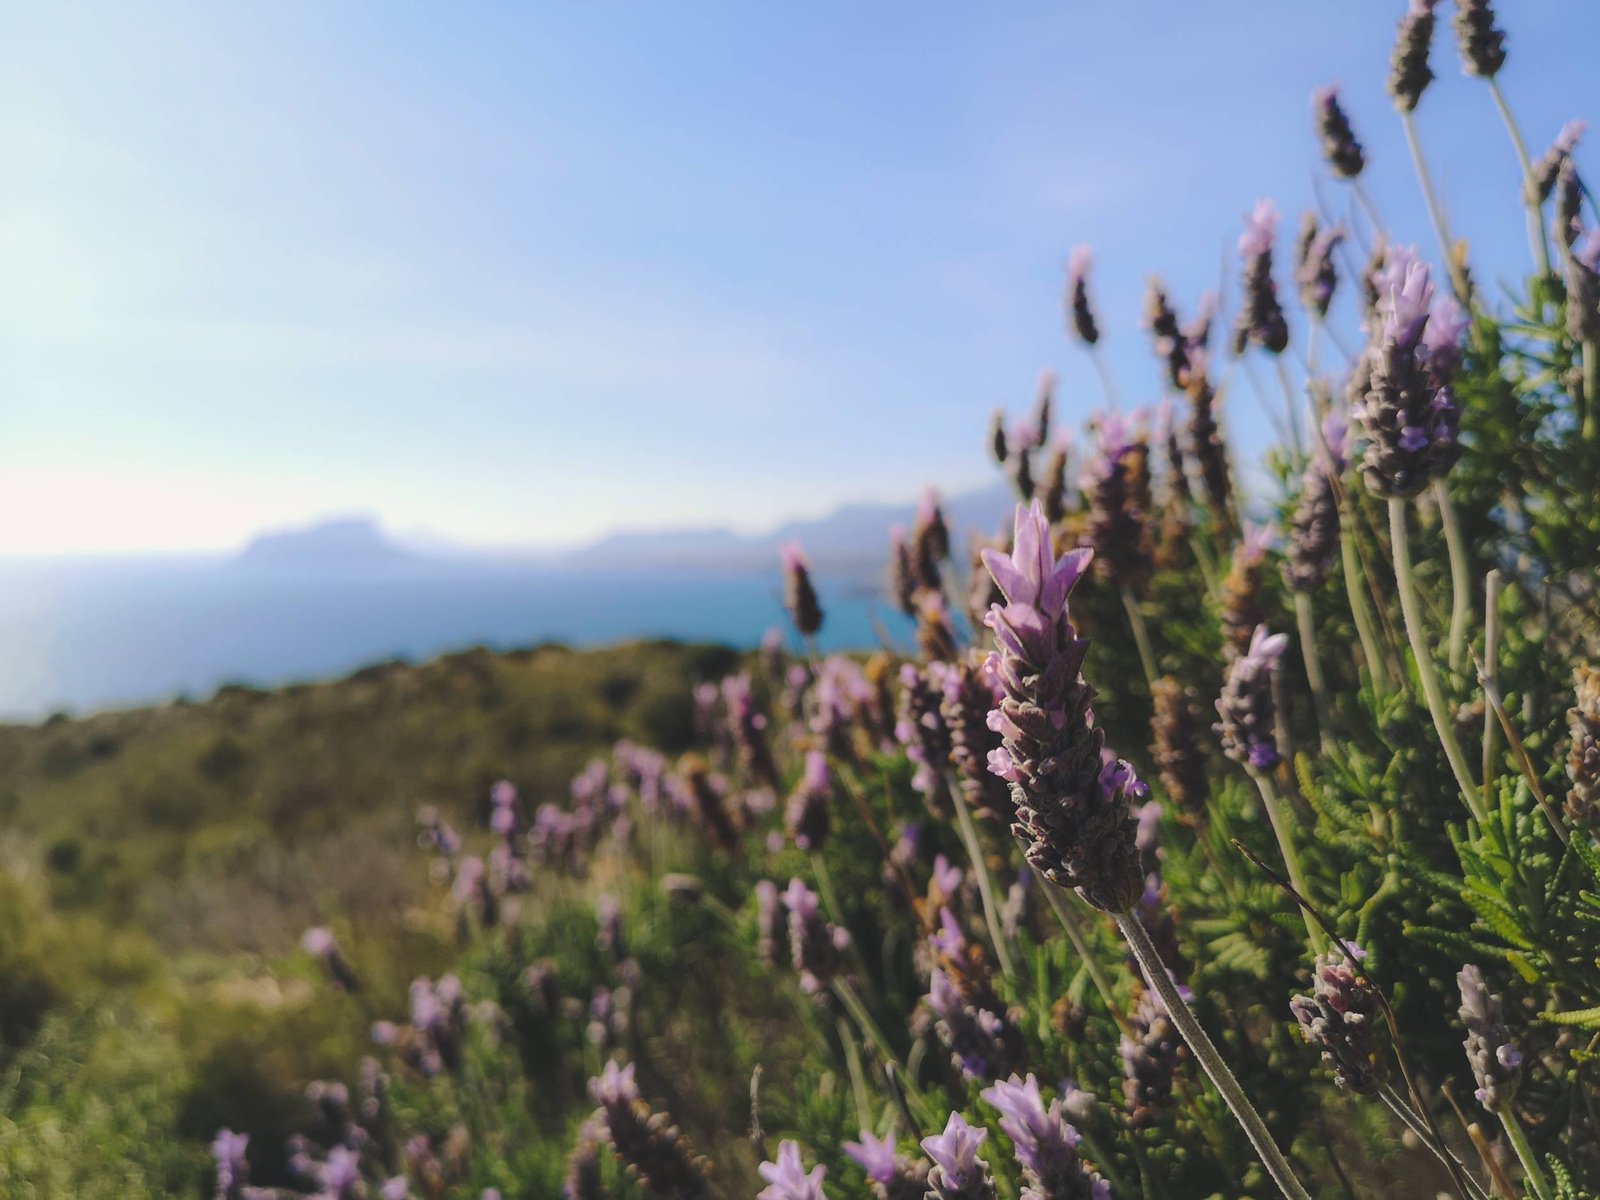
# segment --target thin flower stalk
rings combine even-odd
[[[1301,895],[1310,895],[1296,847],[1292,818],[1281,795],[1268,772],[1250,769],[1249,773],[1260,795],[1291,882]],[[1325,938],[1308,912],[1302,911],[1310,944],[1314,951],[1320,952],[1325,944]]]
[[[1498,613],[1502,576],[1498,569],[1492,569],[1485,575],[1485,634],[1483,671],[1486,694],[1482,748],[1482,790],[1485,795],[1492,794],[1496,760],[1496,715],[1487,700],[1487,692],[1496,688],[1498,676],[1499,640],[1500,629]]]
[[[1003,933],[994,896],[993,884],[968,805],[958,781],[953,781],[950,791],[956,805],[959,831],[973,868],[979,890],[986,927],[1002,972],[1008,979],[1014,977],[1014,969],[1007,940]]]
[[[1487,812],[1478,790],[1473,782],[1448,712],[1422,624],[1422,615],[1414,581],[1407,526],[1406,501],[1399,496],[1388,500],[1391,540],[1403,620],[1423,691],[1436,731],[1469,811],[1482,824],[1487,824]]]
[[[1325,754],[1330,750],[1332,723],[1327,687],[1316,645],[1316,634],[1311,593],[1297,591],[1294,596],[1297,621],[1297,630],[1301,646],[1302,656],[1317,718],[1320,742]]]
[[[1498,81],[1498,75],[1487,77],[1489,91],[1510,138],[1524,177],[1529,237],[1535,263],[1542,278],[1547,278],[1552,274],[1543,206],[1538,197],[1538,187],[1533,164],[1523,136]]]
[[[1470,292],[1455,254],[1453,241],[1442,204],[1436,193],[1417,130],[1413,112],[1403,110],[1400,115],[1408,147],[1435,233],[1441,246],[1442,260],[1445,264],[1454,294],[1464,304],[1468,302]]]
[[[1288,1200],[1310,1200],[1309,1194],[1299,1181],[1256,1110],[1179,991],[1144,928],[1132,913],[1124,912],[1114,918],[1149,984],[1160,997],[1183,1038],[1243,1129],[1273,1180]]]
[[[1465,647],[1467,627],[1471,608],[1471,589],[1467,553],[1457,514],[1443,478],[1436,478],[1432,485],[1445,535],[1452,579],[1452,610],[1448,644],[1448,662],[1452,672],[1460,668]]]

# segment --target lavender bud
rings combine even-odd
[[[606,1195],[601,1174],[600,1149],[606,1138],[604,1118],[597,1112],[584,1121],[580,1127],[574,1148],[569,1157],[567,1173],[562,1188],[562,1200],[603,1200]]]
[[[1374,1094],[1383,1076],[1374,1033],[1374,1021],[1379,1008],[1375,991],[1356,972],[1341,952],[1316,957],[1313,994],[1293,997],[1290,1006],[1306,1041],[1321,1050],[1323,1060],[1332,1066],[1337,1085],[1362,1094]]]
[[[1522,1053],[1511,1043],[1503,1019],[1501,998],[1488,991],[1479,968],[1470,964],[1463,967],[1457,976],[1461,999],[1459,1015],[1467,1030],[1464,1046],[1469,1064],[1477,1084],[1475,1096],[1486,1109],[1499,1113],[1515,1089],[1523,1059]]]
[[[1363,148],[1355,136],[1347,115],[1340,102],[1337,88],[1330,86],[1313,92],[1312,102],[1317,134],[1321,140],[1324,157],[1336,175],[1348,179],[1355,179],[1362,173],[1365,163]]]
[[[684,756],[679,765],[681,785],[685,788],[694,815],[703,832],[713,844],[723,851],[731,853],[737,850],[740,842],[740,831],[726,800],[726,782],[719,777],[713,776],[704,760],[693,754]]]
[[[1217,397],[1209,378],[1207,355],[1199,350],[1191,361],[1186,389],[1191,405],[1190,442],[1200,473],[1213,522],[1220,530],[1233,526],[1233,493],[1230,461],[1216,416]]]
[[[1551,146],[1533,167],[1530,188],[1529,202],[1542,205],[1549,200],[1556,184],[1561,166],[1571,155],[1587,129],[1589,123],[1580,119],[1574,119],[1564,124]]]
[[[916,596],[918,582],[910,548],[903,527],[896,525],[890,529],[890,554],[886,586],[887,595],[897,610],[908,616],[914,616],[916,612]]]
[[[1577,171],[1574,159],[1568,155],[1561,163],[1558,169],[1555,186],[1556,202],[1556,232],[1566,246],[1571,247],[1582,233],[1581,206],[1585,189]]]
[[[1495,26],[1495,15],[1489,0],[1457,0],[1454,25],[1459,41],[1464,73],[1492,79],[1506,62],[1505,33]]]
[[[1068,596],[1092,558],[1092,551],[1074,550],[1055,560],[1041,507],[1018,508],[1012,555],[987,550],[983,558],[1008,603],[993,606],[985,620],[999,648],[989,656],[986,668],[1005,693],[990,715],[990,727],[1003,735],[1002,747],[990,755],[990,769],[1010,784],[1018,818],[1012,832],[1024,842],[1028,862],[1053,883],[1077,888],[1089,903],[1115,913],[1129,910],[1143,890],[1129,801],[1147,791],[1128,771],[1106,777],[1100,767],[1104,733],[1094,726],[1089,706],[1095,692],[1079,674],[1088,643],[1077,636],[1068,611]]]
[[[922,588],[939,590],[943,582],[941,565],[950,558],[950,540],[948,527],[935,489],[928,489],[920,500],[911,535],[911,562],[916,583]]]
[[[1308,245],[1297,273],[1301,301],[1305,308],[1323,317],[1327,315],[1337,287],[1338,277],[1334,254],[1337,247],[1345,238],[1344,229],[1336,226],[1318,232]]]
[[[952,665],[944,674],[940,710],[950,743],[948,757],[955,770],[963,796],[974,813],[1010,824],[1015,816],[1008,787],[988,767],[991,755],[1002,747],[1002,737],[988,725],[988,715],[999,700],[981,661],[970,659]]]
[[[788,542],[779,549],[785,577],[785,603],[797,631],[804,637],[812,637],[820,630],[823,620],[823,613],[811,578],[808,560],[798,543]]]
[[[1434,77],[1428,59],[1434,31],[1436,0],[1411,0],[1407,12],[1399,24],[1396,41],[1392,55],[1388,90],[1399,110],[1406,113],[1414,111],[1423,93]]]
[[[977,1150],[987,1136],[987,1130],[974,1130],[958,1112],[951,1112],[943,1133],[922,1139],[921,1144],[924,1151],[935,1164],[928,1177],[928,1200],[994,1200],[996,1194],[993,1181],[986,1163],[977,1156]]]
[[[849,932],[829,924],[821,917],[818,896],[797,879],[792,879],[783,897],[787,912],[792,965],[800,975],[801,988],[809,993],[820,991],[843,966],[843,954],[850,944]]]
[[[989,444],[992,455],[997,463],[1003,468],[1007,465],[1009,458],[1009,449],[1005,426],[1005,414],[1003,409],[996,408],[991,418],[989,436]]]
[[[1152,278],[1148,285],[1142,324],[1151,335],[1156,355],[1164,362],[1171,385],[1175,388],[1185,388],[1190,366],[1190,341],[1180,327],[1177,314],[1160,279]]]
[[[325,927],[314,927],[306,930],[302,937],[302,947],[306,953],[316,958],[321,964],[330,982],[336,987],[352,994],[360,992],[360,982],[348,960],[344,956],[331,930]]]
[[[1088,276],[1092,263],[1092,249],[1085,245],[1080,245],[1073,250],[1069,259],[1065,305],[1068,316],[1068,326],[1081,342],[1090,347],[1095,346],[1099,339],[1099,329],[1090,302],[1088,287]]]
[[[943,688],[950,668],[943,662],[934,662],[920,670],[912,664],[902,665],[899,716],[895,732],[908,757],[916,766],[912,782],[935,814],[947,811],[944,771],[950,761],[952,742],[942,712]]]
[[[1252,769],[1264,771],[1276,766],[1280,758],[1274,731],[1275,710],[1272,683],[1281,655],[1287,644],[1287,636],[1283,634],[1269,635],[1265,625],[1257,627],[1245,654],[1235,659],[1229,667],[1223,692],[1215,704],[1221,720],[1213,727],[1220,738],[1223,751],[1227,757]]]
[[[1590,342],[1600,340],[1600,228],[1596,228],[1574,246],[1568,258],[1568,288],[1566,321],[1568,334],[1577,342]]]
[[[1281,569],[1285,583],[1294,592],[1311,592],[1320,587],[1330,573],[1338,545],[1340,518],[1334,481],[1345,471],[1346,426],[1340,414],[1331,413],[1324,423],[1323,450],[1311,462],[1304,473],[1301,492],[1288,529],[1287,550]]]

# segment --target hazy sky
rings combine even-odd
[[[1400,1],[885,3],[402,4],[386,3],[15,4],[0,17],[0,536],[0,553],[226,548],[258,529],[348,510],[379,513],[390,525],[485,544],[573,542],[609,528],[724,523],[752,529],[858,498],[904,498],[931,481],[953,489],[988,481],[981,435],[994,405],[1027,406],[1039,368],[1057,366],[1075,420],[1100,401],[1089,363],[1060,334],[1061,266],[1074,243],[1094,243],[1102,318],[1125,393],[1152,400],[1156,378],[1137,319],[1146,274],[1161,271],[1186,306],[1215,281],[1248,206],[1270,194],[1287,214],[1279,258],[1313,192],[1308,92],[1338,80],[1372,158],[1371,187],[1392,223],[1433,252],[1383,78]],[[1520,272],[1527,261],[1515,161],[1483,85],[1461,76],[1445,11],[1419,121],[1435,170],[1483,277]],[[1600,117],[1592,50],[1600,41],[1600,4],[1515,4],[1505,85],[1537,155],[1568,116]],[[1266,422],[1241,376],[1228,401],[1233,436],[1259,449]]]

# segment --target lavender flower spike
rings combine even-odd
[[[1363,148],[1355,136],[1347,115],[1340,102],[1337,87],[1329,86],[1314,91],[1312,101],[1318,134],[1322,142],[1323,154],[1333,171],[1342,178],[1353,179],[1360,175],[1365,165]]]
[[[935,1165],[928,1178],[928,1200],[994,1200],[995,1188],[986,1165],[977,1155],[978,1148],[987,1137],[987,1130],[974,1130],[958,1112],[951,1112],[944,1133],[921,1139],[922,1148]]]
[[[242,1193],[248,1180],[248,1163],[246,1157],[249,1135],[222,1128],[217,1133],[211,1145],[216,1173],[216,1197],[220,1200],[238,1200]]]
[[[823,613],[810,574],[809,563],[800,545],[791,541],[779,548],[785,580],[785,604],[798,631],[804,637],[812,637],[819,631],[823,620]]]
[[[896,1144],[893,1136],[880,1138],[866,1130],[861,1130],[859,1142],[845,1142],[843,1148],[846,1155],[860,1166],[865,1173],[875,1200],[924,1200],[927,1190],[927,1165],[922,1162],[896,1152]]]
[[[1335,952],[1316,958],[1313,994],[1293,997],[1290,1007],[1307,1042],[1321,1049],[1323,1059],[1332,1066],[1337,1085],[1364,1095],[1374,1093],[1382,1079],[1382,1068],[1374,1035],[1374,1022],[1379,1008],[1375,991],[1355,971],[1342,953]]]
[[[1110,1184],[1082,1162],[1078,1155],[1079,1133],[1063,1116],[1063,1102],[1058,1098],[1045,1107],[1036,1077],[1030,1073],[1023,1081],[1013,1074],[1007,1081],[994,1084],[979,1095],[1002,1114],[1000,1127],[1012,1139],[1018,1161],[1025,1172],[1025,1185],[1021,1193],[1022,1200],[1111,1200]]]
[[[1004,692],[989,716],[989,727],[1003,736],[1002,747],[990,754],[990,770],[1010,784],[1018,819],[1011,829],[1025,845],[1026,858],[1035,869],[1058,885],[1077,888],[1089,903],[1112,912],[1128,912],[1144,890],[1129,801],[1140,789],[1129,768],[1102,785],[1101,754],[1105,734],[1094,726],[1090,706],[1095,692],[1079,673],[1089,643],[1078,637],[1068,612],[1067,597],[1091,560],[1091,552],[1079,549],[1054,558],[1043,510],[1036,502],[1030,509],[1017,507],[1013,553],[984,552],[984,561],[1007,602],[993,605],[985,620],[999,648],[987,659],[986,670]]]
[[[826,1200],[821,1184],[827,1169],[819,1163],[807,1175],[802,1164],[799,1145],[790,1139],[780,1143],[777,1162],[763,1162],[758,1168],[760,1175],[770,1185],[758,1193],[758,1200]]]
[[[1216,704],[1220,719],[1214,728],[1220,737],[1223,751],[1231,759],[1259,771],[1272,769],[1280,759],[1274,731],[1274,703],[1272,693],[1272,679],[1287,643],[1285,634],[1269,635],[1265,625],[1256,628],[1247,652],[1230,666],[1223,691]]]
[[[1434,77],[1428,60],[1435,25],[1437,0],[1411,0],[1407,12],[1400,22],[1392,57],[1388,89],[1398,109],[1404,114],[1415,110],[1423,93]]]
[[[1487,1110],[1500,1112],[1514,1090],[1524,1055],[1510,1042],[1504,1022],[1500,997],[1489,992],[1478,967],[1470,964],[1463,967],[1457,977],[1461,998],[1459,1014],[1468,1032],[1464,1042],[1467,1058],[1477,1084],[1476,1098]]]
[[[1096,345],[1100,335],[1097,321],[1091,305],[1088,289],[1088,276],[1093,260],[1092,249],[1085,244],[1073,248],[1067,270],[1067,287],[1065,301],[1070,328],[1085,345],[1092,347]]]

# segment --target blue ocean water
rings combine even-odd
[[[401,560],[339,569],[255,565],[219,558],[0,561],[0,717],[32,721],[59,709],[76,713],[155,702],[181,695],[201,699],[226,682],[270,685],[335,677],[370,663],[396,657],[417,661],[475,644],[507,649],[555,639],[580,647],[648,636],[713,641],[744,647],[756,645],[771,626],[785,624],[777,572],[572,570],[512,561]],[[867,582],[818,579],[827,617],[820,641],[825,650],[878,646],[882,630],[904,643],[910,627]]]

